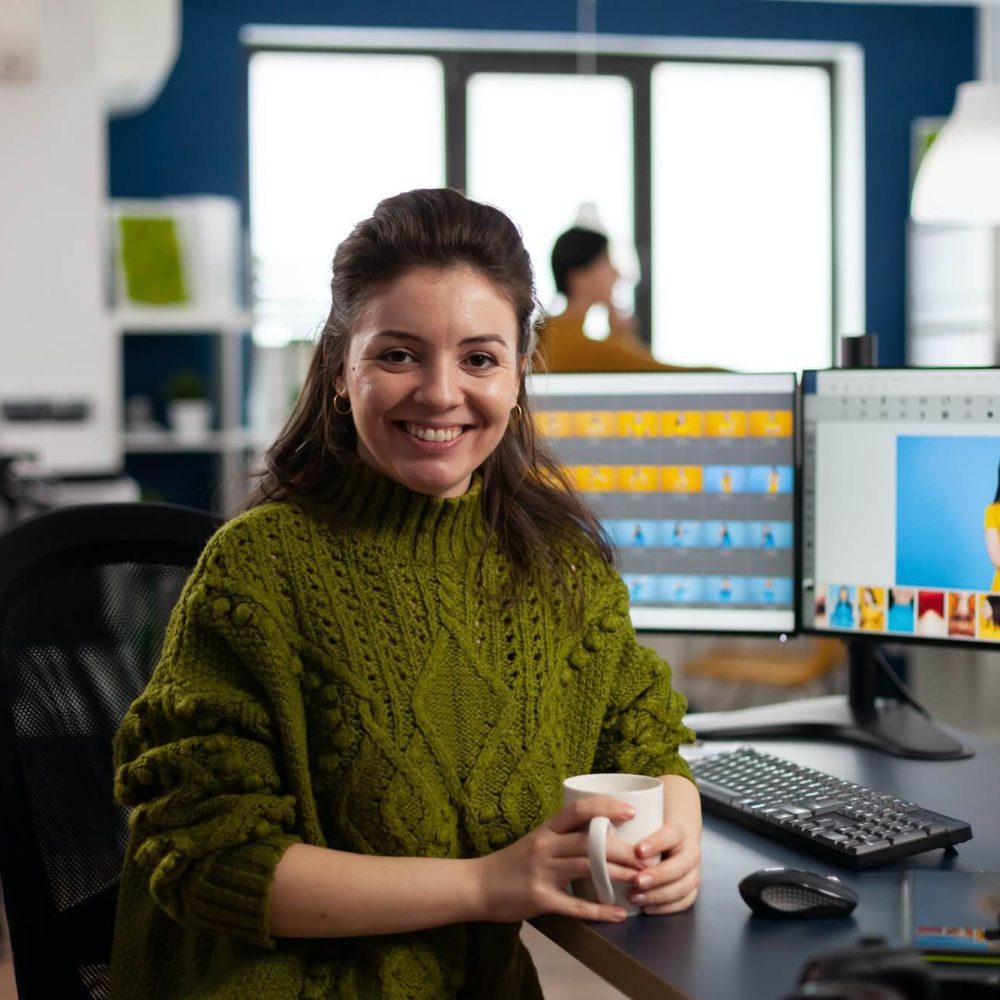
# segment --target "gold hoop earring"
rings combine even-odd
[[[517,426],[521,421],[523,414],[522,408],[519,403],[515,403],[514,407],[511,408],[510,426]],[[514,415],[516,410],[516,416]]]
[[[338,393],[335,393],[333,403],[333,407],[336,413],[342,416],[350,414],[352,410],[352,407],[348,398],[342,396]],[[341,401],[346,403],[346,409],[342,409],[337,403]]]

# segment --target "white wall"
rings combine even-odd
[[[120,357],[103,301],[103,217],[106,198],[106,128],[98,73],[99,0],[13,0],[21,29],[28,24],[33,59],[25,78],[0,79],[0,402],[13,399],[88,400],[92,418],[84,424],[13,425],[0,421],[0,451],[35,450],[46,466],[63,473],[116,471],[120,464]],[[11,28],[11,23],[0,17],[0,47]]]

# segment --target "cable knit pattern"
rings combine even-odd
[[[478,481],[463,498],[440,500],[413,493],[357,464],[327,512],[308,512],[288,503],[262,506],[228,523],[209,543],[177,606],[154,677],[123,722],[115,742],[116,797],[131,808],[131,838],[121,884],[112,969],[113,995],[120,1000],[344,998],[538,998],[541,990],[515,925],[489,923],[439,928],[413,934],[324,941],[274,940],[268,934],[267,894],[276,864],[289,844],[300,842],[371,854],[452,858],[478,856],[514,842],[559,808],[563,777],[596,770],[689,774],[676,745],[693,737],[681,724],[686,702],[671,690],[667,664],[637,644],[629,622],[627,592],[616,573],[584,550],[577,561],[586,596],[584,628],[575,630],[555,587],[529,587],[512,601],[507,562],[492,548],[476,577],[484,530]]]

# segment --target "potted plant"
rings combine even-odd
[[[212,419],[212,409],[208,396],[206,382],[201,373],[195,370],[184,370],[176,373],[164,383],[164,391],[167,402],[167,417],[169,426],[180,440],[189,441],[201,439],[210,430]]]

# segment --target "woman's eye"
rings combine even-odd
[[[483,353],[477,353],[470,355],[467,359],[467,364],[474,369],[486,369],[492,367],[496,364],[496,360],[491,355]]]
[[[400,348],[394,348],[386,351],[382,354],[382,360],[392,364],[401,364],[407,362],[411,357],[410,351]]]

